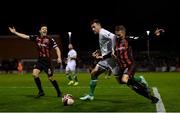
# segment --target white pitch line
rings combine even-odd
[[[156,107],[157,113],[166,113],[166,112],[163,102],[159,93],[157,87],[153,87],[152,89],[153,89],[154,96],[158,98],[159,100],[159,101],[156,105]]]

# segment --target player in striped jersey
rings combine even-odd
[[[42,25],[44,26],[41,26],[40,31],[39,29],[40,34],[39,36],[33,35],[28,35],[21,33],[17,32],[15,28],[13,27],[14,28],[9,27],[10,32],[11,32],[16,35],[22,38],[27,39],[33,41],[36,45],[36,46],[38,53],[39,56],[37,61],[34,67],[32,75],[33,73],[34,80],[36,84],[39,91],[38,95],[36,96],[39,97],[44,96],[45,94],[42,87],[40,78],[39,77],[40,72],[43,70],[45,71],[45,72],[48,76],[48,78],[56,90],[57,91],[57,95],[58,97],[62,96],[62,95],[57,82],[53,77],[53,72],[51,60],[52,59],[51,52],[52,52],[51,49],[54,48],[56,52],[57,56],[57,62],[60,63],[62,62],[61,57],[61,52],[54,39],[48,36],[47,34],[48,30],[46,25]]]
[[[119,77],[119,83],[124,84],[126,84],[136,92],[141,95],[151,100],[153,104],[154,103],[157,103],[159,99],[151,95],[151,93],[149,89],[149,87],[143,85],[138,82],[134,79],[136,79],[139,77],[134,77],[135,71],[135,64],[133,56],[132,49],[128,42],[128,38],[126,36],[126,30],[124,26],[120,25],[115,27],[115,33],[117,38],[116,39],[115,57],[117,60],[118,64],[120,67],[121,73]]]

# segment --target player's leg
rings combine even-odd
[[[83,100],[93,100],[94,98],[94,93],[97,83],[98,79],[97,81],[99,75],[103,73],[105,70],[103,69],[97,64],[93,70],[91,71],[91,75],[90,86],[89,84],[90,88],[89,94],[84,96],[79,99]]]
[[[153,104],[154,103],[156,103],[160,100],[159,99],[155,97],[151,94],[150,89],[146,87],[141,84],[140,84],[132,79],[129,79],[128,81],[128,85],[127,83],[128,87],[129,87],[137,93],[151,100]]]
[[[122,82],[127,84],[128,86],[129,87],[137,93],[149,99],[154,103],[156,103],[158,100],[156,97],[152,96],[150,90],[149,90],[150,88],[145,86],[138,82],[134,79],[132,78],[134,78],[135,70],[135,65],[132,65],[130,66],[124,70],[124,73],[122,78]]]
[[[76,62],[70,62],[69,65],[69,70],[70,70],[73,77],[73,81],[74,85],[78,85],[77,73],[76,66]],[[71,82],[71,81],[70,80],[70,82]]]
[[[59,86],[57,82],[53,77],[53,72],[52,67],[50,64],[48,67],[44,67],[44,70],[45,72],[48,76],[48,78],[54,87],[57,93],[57,97],[61,97],[62,95],[61,91],[60,90]]]
[[[143,76],[142,75],[140,76],[136,75],[132,78],[137,82],[138,82],[146,87],[148,87],[149,86],[147,82]]]
[[[97,64],[93,70],[91,72],[91,76],[90,87],[90,91],[89,95],[94,96],[94,92],[97,84],[98,78],[98,76],[104,72],[106,70],[103,69]]]
[[[44,96],[45,95],[43,89],[42,88],[41,81],[39,77],[40,70],[35,68],[34,70],[33,68],[33,73],[32,74],[34,78],[35,83],[39,91],[38,95],[37,96],[37,97]],[[36,66],[37,66],[37,65],[36,64]]]
[[[59,86],[57,82],[53,77],[54,76],[49,76],[48,78],[54,87],[57,93],[57,97],[61,97],[62,96],[62,92],[60,90]]]
[[[66,76],[69,82],[68,81],[68,85],[72,85],[74,82],[71,77],[71,71],[69,67],[69,65],[67,65],[65,71],[66,69]]]
[[[91,73],[92,69],[93,71],[94,66],[89,66],[88,68],[88,72]]]
[[[77,71],[76,66],[76,62],[71,62],[70,70],[71,70],[73,77],[75,87],[77,85],[78,85]]]
[[[79,84],[78,79],[77,75],[78,77],[77,73],[77,69],[75,68],[73,72],[73,78],[75,82],[74,85],[75,86]]]
[[[90,90],[89,94],[85,96],[80,98],[82,100],[93,100],[94,96],[94,92],[97,84],[97,80],[98,76],[104,72],[109,68],[110,68],[114,75],[118,75],[118,71],[119,71],[117,66],[116,65],[114,61],[112,61],[112,58],[107,58],[105,59],[104,59],[98,62],[98,63],[95,67],[91,72],[91,77],[90,86]]]
[[[113,58],[108,58],[106,59],[108,67],[107,70],[108,68],[109,72],[108,70],[109,74],[110,77],[111,73],[116,77],[118,77],[121,73],[120,74],[120,70],[119,66],[118,66]]]
[[[132,77],[131,79],[128,74],[124,73],[124,75],[123,73],[121,77],[121,75],[117,77],[116,78],[118,82],[118,83],[123,84],[127,84],[128,86],[129,87],[137,93],[146,97],[149,99],[150,99],[149,96],[150,96],[148,91],[149,91],[146,87],[140,86],[142,85],[138,83],[140,82],[135,81]]]

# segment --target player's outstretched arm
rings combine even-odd
[[[55,47],[56,52],[58,59],[57,57],[57,62],[60,63],[62,63],[61,52],[59,48],[60,47]]]
[[[30,39],[29,35],[28,35],[21,33],[17,32],[15,28],[13,27],[9,27],[10,32],[22,38],[26,39]]]

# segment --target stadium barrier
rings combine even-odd
[[[167,67],[169,66],[162,66],[146,65],[138,65],[137,67],[137,71],[142,72],[154,71],[155,72],[167,72],[180,71],[180,67],[172,66],[174,65]],[[0,61],[0,73],[17,73],[17,70],[18,60],[9,59],[9,62],[8,60],[2,61]],[[33,67],[37,60],[38,59],[22,59],[21,61],[23,69],[23,73],[32,73]],[[65,72],[66,63],[65,65],[64,61],[60,66],[56,61],[56,59],[53,59],[52,62],[54,69],[55,74],[57,72]],[[80,72],[88,72],[88,63],[83,63],[83,61],[81,61],[78,65],[77,70]]]

